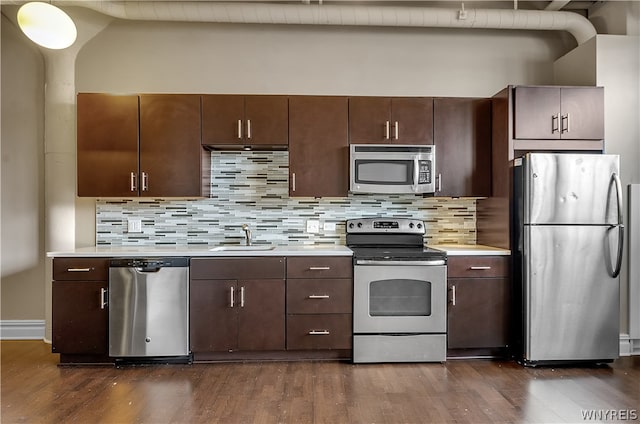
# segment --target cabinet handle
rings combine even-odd
[[[469,270],[490,270],[491,268],[491,266],[470,266]]]
[[[452,306],[456,306],[456,286],[454,285],[452,285]]]
[[[397,140],[399,139],[399,125],[398,121],[395,121],[394,124],[394,139]]]
[[[312,330],[307,333],[310,335],[330,335],[330,331],[328,330]]]
[[[238,120],[237,131],[237,137],[238,139],[242,139],[242,120]]]
[[[230,287],[230,307],[233,308],[234,308],[235,304],[235,291],[234,287]]]
[[[134,192],[137,191],[137,187],[136,182],[137,178],[136,173],[132,172],[130,174],[130,191]]]
[[[315,271],[322,270],[328,270],[332,269],[328,266],[313,266],[309,267],[309,270]]]
[[[100,291],[100,300],[99,298],[100,309],[102,309],[104,310],[108,304],[108,299],[107,301],[106,295],[108,292],[105,288],[101,288]]]
[[[390,121],[385,121],[385,140],[389,140],[390,138]]]
[[[247,119],[247,139],[251,139],[251,121]]]
[[[561,133],[566,133],[570,131],[569,123],[570,121],[570,116],[568,112],[566,115],[562,116],[561,121]],[[566,126],[565,124],[566,122]]]
[[[245,289],[246,288],[242,287],[240,289],[240,307],[243,308],[245,303],[244,292],[245,294]]]
[[[328,295],[309,295],[308,298],[311,299],[328,299],[331,297]]]
[[[442,175],[439,173],[437,177],[437,187],[436,191],[438,192],[442,191]]]
[[[67,272],[89,272],[93,270],[95,268],[69,268],[68,267]]]
[[[295,192],[296,190],[296,174],[294,171],[292,174],[292,191]]]
[[[146,172],[142,172],[142,191],[148,191],[148,175]]]
[[[555,115],[552,115],[552,134],[558,132],[559,128],[558,123],[559,125],[559,113]]]

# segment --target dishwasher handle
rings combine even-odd
[[[145,267],[135,267],[136,271],[142,273],[155,273],[159,272],[162,267],[156,266],[149,266]]]

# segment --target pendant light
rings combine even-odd
[[[18,11],[17,17],[19,26],[27,37],[40,46],[51,49],[63,49],[69,47],[75,42],[77,35],[76,26],[70,17],[63,11],[57,7],[51,4],[42,2],[30,2],[23,5]]]

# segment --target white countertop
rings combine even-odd
[[[507,256],[511,254],[510,250],[490,246],[480,245],[454,244],[436,244],[427,246],[438,250],[446,252],[448,256]]]
[[[73,250],[48,252],[47,257],[141,257],[174,256],[207,257],[270,256],[352,256],[353,252],[347,246],[333,245],[304,245],[276,246],[271,250],[216,250],[221,246],[206,246],[202,245],[184,246],[160,246],[99,246],[78,248]],[[511,255],[510,250],[482,245],[448,244],[434,244],[427,246],[432,248],[446,252],[448,256],[490,256]],[[237,248],[242,245],[232,245]]]
[[[347,246],[331,245],[310,245],[276,246],[271,250],[215,250],[220,246],[193,245],[195,246],[99,246],[79,248],[72,250],[47,252],[47,256],[52,258],[57,257],[142,257],[173,256],[206,257],[273,256],[352,256],[352,252]],[[240,245],[233,245],[239,248]]]

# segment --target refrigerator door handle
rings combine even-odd
[[[624,226],[622,214],[622,186],[620,183],[620,179],[616,173],[611,174],[611,184],[616,188],[616,198],[618,210],[618,220],[617,224],[610,225],[608,230],[618,229],[618,249],[615,268],[611,271],[611,275],[614,279],[620,274],[620,270],[622,267],[622,259],[624,244]]]
[[[623,256],[624,236],[624,230],[622,210],[623,209],[622,198],[622,194],[621,183],[619,177],[616,173],[613,173],[612,176],[616,190],[616,194],[618,213],[618,224],[614,227],[617,227],[619,236],[618,239],[618,247],[617,252],[616,265],[613,271],[612,276],[614,278],[618,277],[621,270]]]

